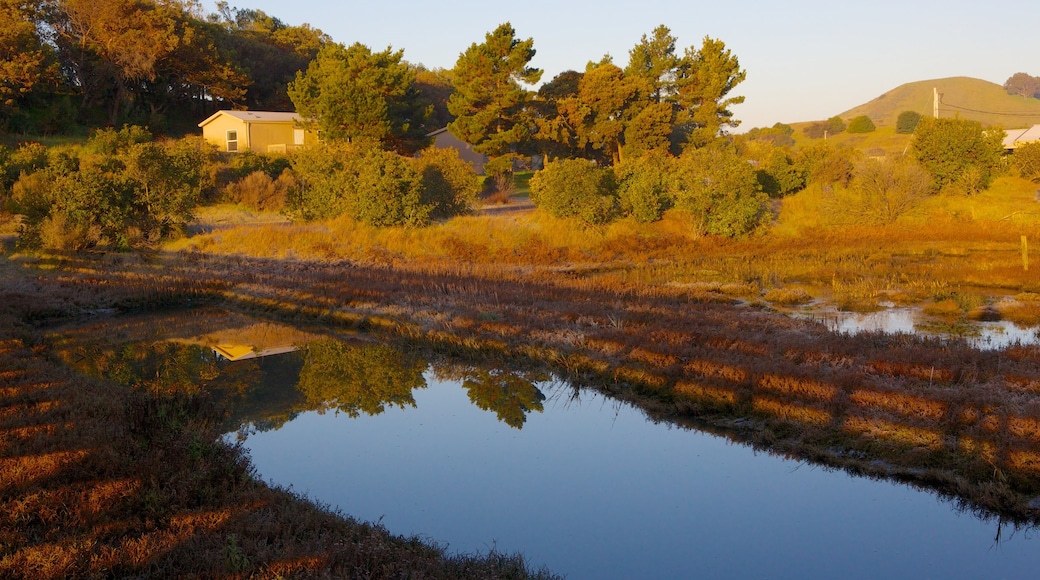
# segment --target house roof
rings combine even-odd
[[[1007,130],[1005,139],[1003,140],[1003,144],[1006,149],[1012,149],[1018,146],[1029,142],[1040,141],[1040,124],[1038,124],[1026,129],[1017,129]]]
[[[199,127],[203,127],[217,118],[223,115],[227,115],[238,119],[248,123],[294,123],[304,120],[299,115],[294,112],[251,111],[250,111],[223,110],[217,112],[198,124]]]

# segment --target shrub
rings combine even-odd
[[[1021,177],[1036,182],[1040,182],[1040,142],[1032,142],[1016,147],[1011,157],[1011,162],[1013,166],[1018,172]]]
[[[677,175],[672,192],[676,207],[690,212],[694,217],[697,229],[703,233],[733,237],[749,232],[757,226],[762,215],[766,197],[760,190],[754,168],[730,147],[708,147],[700,149],[687,151],[679,158]]]
[[[263,171],[256,171],[239,180],[228,185],[225,189],[225,196],[231,202],[241,204],[257,211],[279,211],[285,207],[288,194],[297,184],[294,174],[291,169],[285,169],[281,175],[276,180]]]
[[[648,154],[616,166],[614,170],[617,181],[620,206],[625,215],[631,216],[638,222],[651,222],[659,220],[669,205],[668,188],[668,179],[672,172],[673,159],[669,155],[659,154]]]
[[[360,162],[361,151],[349,143],[335,142],[323,146],[306,148],[294,151],[290,158],[293,170],[300,182],[299,187],[287,193],[287,207],[291,216],[308,221],[336,217],[347,211],[348,203],[357,193],[357,167]]]
[[[854,118],[850,121],[846,130],[851,134],[859,134],[873,132],[876,128],[872,120],[867,115],[862,115]]]
[[[907,110],[900,113],[897,119],[896,128],[896,133],[903,134],[912,134],[916,128],[922,117],[921,114],[911,110]]]
[[[610,169],[602,168],[586,160],[578,159],[568,159],[548,163],[543,169],[535,173],[530,182],[531,200],[539,207],[557,217],[576,217],[591,225],[607,223],[616,217],[618,206],[614,175]]]
[[[822,185],[835,185],[846,186],[851,178],[857,156],[857,150],[842,146],[835,146],[825,142],[810,145],[799,150],[794,164],[803,174],[807,182]]]
[[[923,118],[918,125],[912,147],[913,155],[932,176],[938,190],[951,186],[964,192],[972,193],[986,188],[995,173],[999,170],[1003,152],[1004,131],[984,131],[979,122],[961,119],[945,119]]]
[[[357,176],[357,188],[353,199],[348,202],[352,218],[374,226],[422,226],[428,224],[435,204],[424,202],[421,178],[406,158],[390,151],[370,150],[360,159]]]
[[[91,152],[102,155],[114,155],[126,151],[133,145],[152,141],[152,134],[145,128],[134,125],[124,125],[123,129],[105,128],[95,130],[87,142],[86,149]]]
[[[475,204],[480,188],[477,176],[471,165],[462,159],[456,149],[431,147],[422,151],[413,162],[414,169],[421,177],[423,202],[433,205],[431,217],[441,218],[464,214]]]
[[[932,191],[931,179],[928,173],[912,160],[887,160],[865,159],[857,165],[848,190],[834,195],[831,201],[830,213],[834,221],[857,224],[885,224],[895,222],[899,217],[916,208]]]

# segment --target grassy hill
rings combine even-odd
[[[898,116],[902,111],[913,110],[925,116],[933,116],[933,88],[937,88],[940,94],[940,117],[958,117],[978,121],[985,126],[999,126],[1005,128],[1021,128],[1040,123],[1040,99],[1009,95],[1002,86],[988,81],[967,77],[953,77],[907,83],[883,94],[867,103],[848,110],[839,115],[846,121],[860,115],[868,115],[878,127],[894,127]]]

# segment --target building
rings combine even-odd
[[[302,128],[302,117],[292,112],[243,111],[221,110],[200,123],[205,141],[215,145],[222,151],[230,152],[251,151],[261,153],[284,153],[294,148],[315,143],[318,141],[315,131]]]
[[[1017,147],[1025,144],[1040,141],[1040,124],[1038,124],[1026,129],[1016,129],[1006,130],[1006,136],[1003,142],[1005,150],[1012,151]]]
[[[452,148],[457,150],[461,159],[469,163],[478,175],[485,175],[484,165],[489,161],[486,155],[473,151],[471,145],[462,141],[450,133],[446,127],[428,134],[427,136],[433,138],[433,146],[437,148]]]

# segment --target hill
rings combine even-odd
[[[1002,86],[988,81],[967,77],[953,77],[907,83],[887,92],[868,102],[839,114],[846,121],[860,115],[868,115],[878,127],[894,127],[898,116],[902,111],[913,110],[924,116],[933,116],[933,88],[938,89],[940,96],[939,117],[958,117],[978,121],[985,126],[999,126],[1005,128],[1029,127],[1040,122],[1040,99],[1009,95]]]

